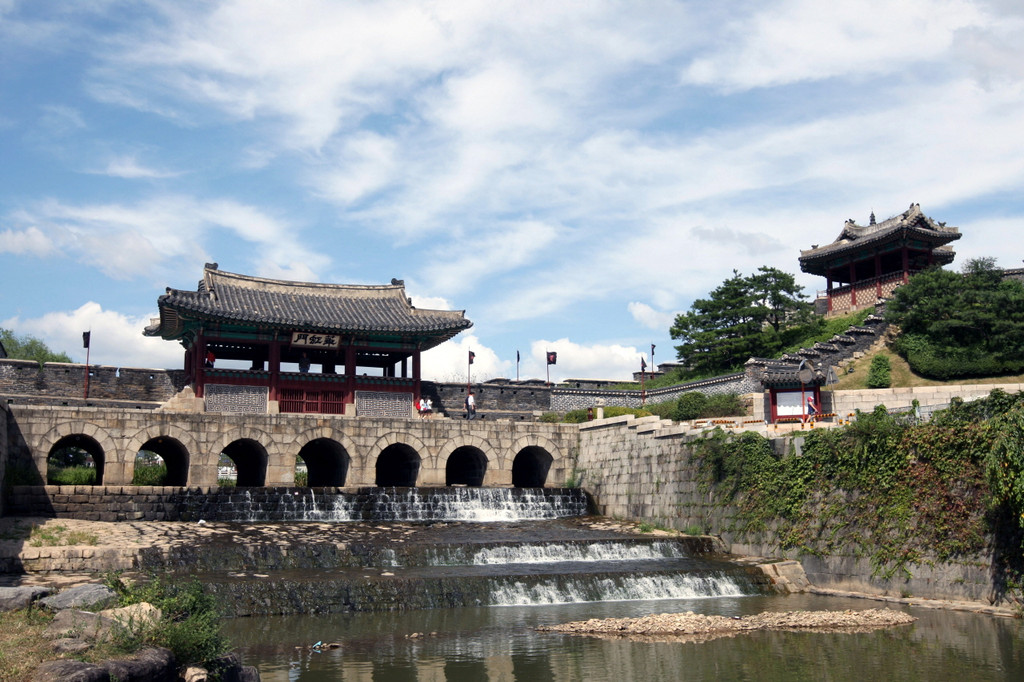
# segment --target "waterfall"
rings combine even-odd
[[[497,580],[491,592],[491,604],[504,606],[554,604],[582,602],[736,597],[751,593],[749,587],[741,586],[734,578],[723,573],[707,574],[679,573],[680,574],[638,576],[626,575],[596,578],[585,576],[552,577],[533,584],[519,580],[505,578]]]

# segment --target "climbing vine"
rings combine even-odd
[[[718,431],[694,445],[702,489],[720,504],[737,509],[733,532],[773,530],[782,547],[811,553],[828,552],[843,546],[871,559],[876,575],[886,578],[908,573],[908,565],[970,557],[984,551],[988,542],[1002,543],[1003,570],[1018,576],[1024,561],[1021,527],[1024,523],[1024,398],[996,391],[986,400],[956,405],[926,424],[909,415],[891,415],[882,407],[859,416],[847,427],[809,431],[799,452],[776,453],[771,441],[751,432],[735,436]]]

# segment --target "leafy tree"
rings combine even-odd
[[[676,347],[679,359],[686,359],[694,373],[721,372],[737,369],[750,357],[771,355],[784,345],[787,330],[810,321],[812,306],[805,299],[793,275],[768,267],[761,267],[753,276],[743,276],[737,270],[705,299],[696,300],[688,312],[678,315],[670,331],[672,338],[683,342]]]
[[[876,355],[872,360],[869,370],[867,380],[867,384],[868,388],[887,388],[891,386],[891,364],[888,357],[883,355]]]
[[[916,274],[907,284],[897,289],[887,308],[887,319],[902,329],[894,347],[917,373],[939,379],[1019,373],[1024,369],[1024,284],[1017,280],[1004,278],[991,257],[968,261],[961,274],[936,268]]]
[[[16,359],[37,361],[40,365],[47,362],[62,362],[69,363],[73,361],[65,352],[57,353],[49,349],[44,342],[30,335],[18,336],[11,330],[0,328],[0,340],[9,358]]]

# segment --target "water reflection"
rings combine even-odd
[[[668,680],[908,680],[1024,680],[1024,633],[1021,622],[985,616],[909,608],[919,620],[915,625],[858,634],[758,632],[701,643],[654,643],[537,633],[536,625],[595,617],[615,617],[688,610],[725,615],[746,615],[766,610],[874,608],[878,603],[798,595],[789,597],[759,597],[441,610],[398,613],[273,617],[230,621],[226,629],[247,663],[258,665],[265,682],[336,680],[366,682],[499,680],[517,682]],[[340,642],[342,648],[315,653],[308,647],[317,640]]]

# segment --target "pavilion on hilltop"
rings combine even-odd
[[[462,311],[417,309],[406,296],[403,281],[393,279],[390,285],[345,285],[274,280],[220,271],[216,263],[206,265],[196,291],[170,289],[158,299],[160,317],[144,330],[144,335],[179,341],[185,349],[184,367],[187,381],[198,398],[205,398],[207,411],[361,414],[408,417],[420,396],[421,354],[473,326]]]
[[[849,313],[875,304],[889,297],[897,286],[906,282],[912,274],[934,265],[944,265],[952,262],[955,254],[949,243],[961,238],[958,229],[933,220],[922,213],[919,204],[911,204],[909,209],[899,215],[877,223],[872,212],[867,226],[858,225],[852,220],[847,220],[839,236],[830,244],[802,251],[799,260],[802,272],[823,276],[827,281],[827,312],[832,313]]]

